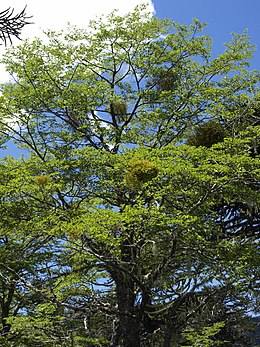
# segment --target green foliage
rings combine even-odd
[[[228,133],[221,124],[216,122],[217,121],[210,121],[198,126],[194,129],[193,133],[189,135],[187,142],[187,144],[192,145],[197,147],[201,146],[210,147],[214,144],[221,142],[223,142],[225,137],[228,137]]]
[[[43,186],[49,183],[50,179],[51,178],[47,175],[40,175],[35,178],[35,182],[39,185],[42,185]]]
[[[246,312],[257,308],[257,279],[259,275],[259,179],[260,167],[258,151],[259,135],[258,114],[259,72],[249,70],[248,59],[252,58],[253,48],[246,34],[234,35],[222,54],[211,59],[211,39],[201,33],[205,25],[195,20],[189,27],[152,17],[141,7],[122,18],[113,12],[105,23],[99,20],[91,22],[91,30],[83,30],[73,27],[59,33],[47,32],[48,43],[37,39],[9,49],[2,61],[15,80],[1,86],[0,126],[3,142],[10,139],[27,154],[22,158],[4,157],[0,163],[0,304],[2,346],[119,346],[175,346],[185,334],[188,345],[209,346],[224,342],[233,317],[242,323],[232,331],[232,342],[241,341],[238,332],[242,324],[247,335]],[[227,324],[221,329],[223,320]]]
[[[114,113],[115,116],[127,117],[127,106],[125,102],[120,100],[119,100],[111,103],[111,113]]]
[[[148,160],[142,159],[144,160],[132,159],[128,164],[128,169],[125,175],[125,183],[127,187],[134,189],[141,187],[142,183],[145,183],[150,181],[157,176],[158,173],[158,169],[155,163],[151,162]]]
[[[224,345],[225,341],[218,341],[214,339],[214,336],[222,329],[225,324],[224,322],[217,322],[211,326],[202,328],[200,332],[197,332],[193,329],[189,329],[184,332],[184,335],[188,344],[183,345],[180,347],[212,347]]]

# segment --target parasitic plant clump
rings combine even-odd
[[[35,182],[40,186],[44,186],[48,184],[51,180],[50,176],[46,175],[42,174],[44,175],[40,175],[35,178]]]
[[[150,181],[157,176],[158,172],[158,169],[156,164],[148,160],[144,159],[133,159],[129,161],[129,163],[128,168],[125,174],[125,182],[126,186],[132,189],[136,189],[140,188],[142,184]]]

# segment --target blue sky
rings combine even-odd
[[[163,0],[94,0],[74,0],[72,4],[63,0],[46,0],[42,3],[35,0],[1,0],[1,8],[4,9],[10,6],[19,11],[27,4],[27,13],[33,15],[34,26],[26,26],[23,32],[23,38],[37,36],[41,33],[37,28],[50,28],[55,30],[61,27],[65,27],[68,21],[81,27],[85,26],[89,20],[103,13],[110,13],[114,8],[118,8],[121,14],[131,11],[138,4],[144,1],[149,1],[149,9],[155,8],[156,16],[160,18],[169,18],[176,22],[187,24],[191,24],[192,18],[196,18],[203,22],[209,23],[204,32],[213,39],[213,49],[214,55],[221,53],[224,48],[223,43],[231,40],[231,32],[241,33],[247,28],[252,43],[256,44],[257,48],[251,67],[253,69],[260,69],[260,21],[259,17],[260,9],[260,0]],[[3,66],[0,64],[0,78],[1,82],[5,81],[9,78],[3,70]],[[8,151],[15,155],[15,146],[8,147]],[[3,53],[4,47],[0,46],[0,53]],[[55,15],[59,9],[59,16]],[[51,13],[48,8],[52,8]]]
[[[16,12],[20,10],[27,4],[27,13],[33,16],[34,25],[25,27],[23,31],[22,38],[37,36],[41,36],[41,29],[48,28],[55,30],[66,27],[67,21],[80,27],[85,27],[89,20],[101,15],[106,14],[117,8],[121,14],[131,11],[136,5],[145,2],[149,2],[149,10],[155,8],[156,16],[160,18],[170,18],[176,22],[188,24],[195,18],[208,23],[205,33],[212,37],[214,42],[213,50],[215,54],[220,53],[223,47],[223,43],[230,41],[231,36],[230,32],[242,33],[245,28],[248,28],[248,32],[251,37],[251,42],[256,44],[258,47],[253,64],[253,68],[260,69],[260,22],[259,18],[260,8],[260,0],[153,0],[73,0],[73,2],[61,0],[47,0],[43,1],[31,0],[1,0],[1,10],[10,6],[15,8]],[[4,74],[0,67],[0,79],[4,79]],[[1,54],[4,47],[0,47]]]
[[[187,24],[191,23],[193,17],[209,24],[204,32],[213,39],[213,47],[214,53],[220,53],[223,48],[223,43],[231,40],[231,32],[233,32],[241,34],[245,29],[248,29],[248,34],[251,38],[251,43],[257,44],[257,49],[252,64],[252,68],[260,70],[260,0],[153,0],[156,12],[156,16],[160,18],[169,18],[178,23]]]

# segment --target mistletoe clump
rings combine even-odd
[[[227,130],[219,123],[215,121],[209,121],[195,128],[188,138],[187,144],[190,145],[194,146],[199,147],[199,146],[210,147],[214,144],[225,141],[224,140],[224,138],[228,136]]]
[[[121,100],[118,100],[111,103],[111,113],[112,111],[115,115],[120,116],[125,116],[127,113],[127,106],[126,102],[125,102]]]
[[[50,181],[51,180],[49,176],[44,174],[42,175],[40,175],[35,178],[35,182],[39,185],[42,186],[47,185]]]
[[[148,160],[144,159],[141,160],[133,159],[129,162],[129,166],[126,172],[125,177],[125,182],[126,186],[132,189],[136,189],[141,187],[142,184],[150,181],[157,176],[158,173],[158,169],[156,164]]]

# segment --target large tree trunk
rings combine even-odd
[[[122,277],[117,283],[116,292],[117,290],[117,298],[119,314],[119,324],[120,326],[119,331],[121,336],[122,346],[125,347],[140,347],[140,329],[141,331],[140,323],[140,319],[137,308],[135,308],[135,302],[134,283],[130,280],[126,280]]]
[[[1,323],[2,327],[0,331],[0,335],[5,336],[10,332],[11,326],[11,325],[6,322],[9,315],[10,309],[15,288],[15,284],[13,284],[7,291],[3,290],[3,292],[1,300]]]

